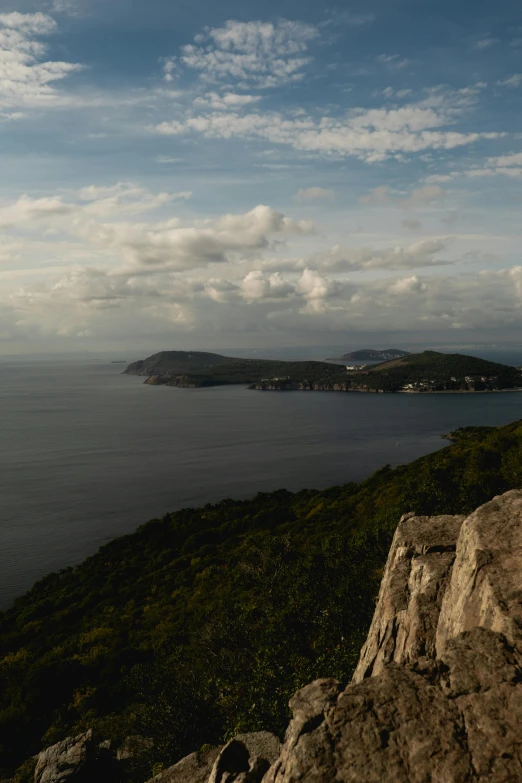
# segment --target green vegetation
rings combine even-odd
[[[369,624],[390,541],[401,514],[413,510],[420,514],[466,513],[503,491],[522,487],[522,425],[521,421],[498,429],[478,431],[437,452],[394,470],[386,466],[361,484],[348,484],[323,491],[273,492],[242,502],[229,499],[197,509],[185,509],[150,522],[131,535],[112,541],[79,567],[46,577],[0,617],[0,756],[5,776],[41,747],[92,726],[101,738],[140,733],[153,738],[156,745],[139,772],[143,781],[154,764],[169,764],[206,743],[217,743],[239,731],[265,729],[282,733],[288,721],[288,696],[312,678],[332,675],[346,682],[350,677]]]
[[[516,388],[522,385],[521,372],[514,367],[460,354],[445,354],[432,351],[425,352],[380,364],[367,369],[364,375],[359,374],[358,378],[370,389],[381,389],[385,391],[396,391],[403,388],[406,384],[425,384],[426,390],[475,390]]]
[[[522,385],[521,371],[513,367],[459,354],[446,354],[427,351],[421,354],[405,355],[360,371],[347,373],[343,366],[324,362],[300,361],[296,362],[232,358],[208,353],[163,352],[131,365],[126,369],[126,373],[147,376],[149,383],[188,387],[201,387],[231,384],[251,384],[251,388],[261,389],[292,390],[380,391],[391,392],[400,391],[410,383],[410,391],[479,391],[517,388]]]
[[[178,386],[210,386],[234,384],[250,384],[266,379],[280,378],[295,381],[305,378],[317,383],[328,383],[346,379],[345,367],[324,362],[302,361],[297,362],[232,358],[208,353],[163,352],[128,366],[125,372],[154,378],[154,383]]]
[[[340,358],[343,360],[359,360],[386,361],[411,355],[410,352],[399,349],[389,348],[391,349],[364,349],[344,354]]]

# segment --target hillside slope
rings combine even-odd
[[[522,486],[522,421],[467,438],[395,471],[385,467],[361,484],[349,484],[320,492],[307,490],[294,494],[281,490],[243,502],[226,500],[197,509],[186,509],[148,523],[134,534],[112,541],[79,567],[46,577],[0,617],[0,774],[9,775],[17,764],[45,746],[93,726],[105,738],[139,733],[154,738],[153,762],[171,763],[205,743],[218,743],[235,732],[266,729],[282,734],[286,725],[288,697],[300,687],[317,676],[333,676],[346,683],[351,676],[373,612],[381,574],[395,526],[404,511],[415,510],[418,514],[467,513],[496,494]]]

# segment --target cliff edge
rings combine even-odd
[[[282,743],[268,732],[238,736],[225,746],[187,757],[148,783],[321,783],[329,781],[361,783],[388,781],[395,783],[509,783],[522,779],[522,493],[519,489],[495,498],[468,516],[429,517],[406,514],[401,519],[392,542],[371,627],[351,684],[344,689],[333,679],[317,680],[296,693],[290,702],[293,717]],[[74,783],[84,779],[72,769],[86,754],[74,745],[85,741],[86,735],[45,750],[38,761],[36,783]]]

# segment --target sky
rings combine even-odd
[[[522,6],[513,0],[382,0],[324,5],[308,0],[225,1],[187,0],[0,0],[0,355],[54,351],[279,348],[286,346],[491,343],[522,342],[522,125]]]

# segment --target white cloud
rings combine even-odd
[[[248,273],[241,282],[241,293],[246,302],[252,302],[269,299],[279,299],[284,298],[291,294],[295,291],[295,286],[286,281],[279,272],[274,273],[269,276],[265,276],[262,271],[255,270]]]
[[[412,244],[406,247],[397,246],[375,251],[372,247],[362,247],[348,248],[336,245],[330,251],[317,253],[308,260],[309,264],[320,268],[342,272],[354,272],[372,270],[399,270],[448,265],[453,263],[446,259],[440,258],[440,254],[445,252],[450,241],[449,236],[441,239],[426,239]]]
[[[475,178],[498,176],[505,176],[518,179],[522,177],[522,153],[515,153],[511,154],[487,158],[482,167],[478,168],[469,169],[464,172],[468,177]]]
[[[472,48],[479,51],[482,51],[496,44],[500,43],[500,40],[498,38],[490,36],[491,35],[486,35],[480,39],[475,42]]]
[[[419,207],[424,207],[438,203],[444,200],[446,196],[446,192],[438,185],[434,184],[428,184],[419,188],[413,189],[409,197],[394,194],[390,187],[386,185],[376,187],[367,195],[360,197],[359,202],[366,205],[373,205],[377,206],[388,205],[398,206],[407,209]]]
[[[261,100],[261,96],[255,96],[247,94],[240,94],[229,92],[220,95],[214,92],[210,92],[203,97],[197,97],[194,101],[194,105],[207,108],[226,110],[232,108],[242,107],[256,103]]]
[[[377,57],[377,61],[382,64],[386,66],[390,70],[399,70],[405,67],[409,62],[408,58],[404,58],[397,54],[391,55],[386,54],[382,54]]]
[[[27,14],[14,12],[7,14],[0,14],[0,110],[6,110],[30,108],[48,108],[63,105],[63,98],[52,84],[83,68],[80,64],[45,60],[47,47],[37,39],[55,33],[57,28],[56,22],[49,16],[43,13]]]
[[[333,189],[327,189],[320,187],[314,186],[307,188],[298,190],[293,199],[297,201],[333,200],[335,193]]]
[[[369,162],[378,162],[394,156],[423,152],[427,150],[453,149],[484,139],[494,139],[500,137],[502,133],[464,133],[440,130],[449,120],[446,111],[419,105],[413,105],[397,109],[354,110],[346,119],[337,119],[326,115],[318,121],[305,114],[296,118],[286,118],[278,112],[241,114],[234,112],[217,112],[188,116],[183,119],[160,123],[155,129],[159,134],[175,136],[190,133],[198,133],[207,138],[230,139],[234,138],[263,139],[276,144],[288,145],[301,152],[343,156],[354,156]]]
[[[165,63],[165,76],[169,81],[176,69],[183,66],[198,72],[202,80],[209,83],[234,82],[238,87],[271,88],[303,79],[303,69],[312,59],[306,54],[310,42],[317,38],[319,33],[315,26],[301,22],[282,20],[276,23],[256,21],[244,22],[229,19],[222,28],[207,28],[203,33],[196,36],[193,44],[183,46],[179,57],[167,59]]]
[[[504,86],[514,88],[518,88],[522,83],[522,74],[516,73],[504,80],[497,81],[496,84],[500,86]]]
[[[390,291],[395,294],[406,295],[423,292],[427,290],[427,286],[419,280],[417,276],[411,276],[406,278],[402,278],[394,282],[390,287]]]

